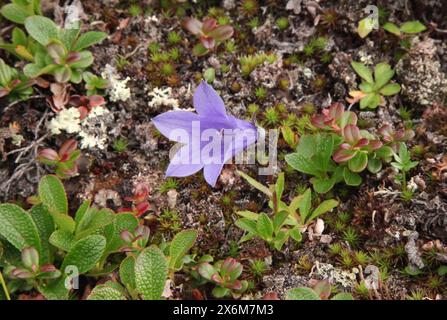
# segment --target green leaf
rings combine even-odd
[[[343,176],[346,184],[350,186],[357,186],[361,184],[362,180],[361,176],[359,174],[351,172],[347,167],[345,167],[343,172]]]
[[[72,217],[66,214],[57,213],[53,212],[50,212],[51,216],[52,216],[54,221],[60,231],[61,230],[66,231],[70,233],[73,233],[75,229],[75,222]]]
[[[331,300],[354,300],[353,296],[349,293],[342,292],[340,293],[339,293],[332,297]]]
[[[66,277],[61,277],[61,278],[54,280],[53,280],[47,284],[42,284],[38,286],[38,291],[44,295],[46,299],[51,300],[67,300],[69,295],[69,291],[66,286],[65,283]]]
[[[377,108],[377,107],[380,103],[381,100],[379,95],[374,93],[370,93],[365,97],[360,100],[360,109],[370,108],[373,109]]]
[[[94,233],[99,229],[103,228],[110,224],[114,221],[115,216],[114,212],[107,208],[99,210],[100,211],[94,210],[90,210],[91,208],[87,212],[93,212],[91,218],[88,223],[81,228],[76,228],[76,239],[80,239]]]
[[[107,36],[107,34],[103,32],[94,31],[90,31],[81,35],[76,42],[72,49],[72,51],[80,51],[91,46],[104,40]]]
[[[324,135],[318,134],[316,137],[316,145],[314,145],[315,153],[314,164],[320,171],[327,172],[333,151],[334,147],[334,140],[332,135]]]
[[[20,251],[29,247],[34,247],[40,254],[42,250],[38,230],[31,216],[24,210],[18,206],[13,204],[0,204],[0,235],[4,238]]]
[[[323,179],[313,178],[312,177],[311,182],[315,191],[318,193],[322,194],[326,193],[333,188],[334,184],[335,184],[334,179]]]
[[[311,190],[309,187],[304,193],[300,202],[299,203],[299,210],[301,219],[301,223],[304,223],[309,215],[312,204],[311,201]]]
[[[400,26],[400,30],[405,33],[412,34],[418,33],[426,30],[426,28],[423,24],[418,21],[409,21],[404,23]]]
[[[257,181],[243,172],[241,171],[237,171],[239,175],[245,179],[248,183],[257,189],[265,194],[270,198],[272,198],[272,193],[268,188]]]
[[[256,223],[256,222],[247,218],[242,218],[237,220],[236,219],[235,225],[236,223],[236,226],[243,230],[253,234],[257,234]]]
[[[253,221],[257,221],[259,217],[259,214],[249,211],[238,211],[237,214],[243,217]]]
[[[68,214],[68,203],[66,194],[62,182],[54,175],[48,175],[41,178],[38,188],[39,197],[43,204],[47,206],[51,213]]]
[[[297,242],[301,242],[302,240],[302,234],[299,228],[297,227],[293,228],[290,232],[290,236]]]
[[[76,241],[74,235],[71,233],[67,231],[61,230],[55,230],[51,235],[49,239],[49,242],[54,246],[62,250],[67,252],[71,250]]]
[[[317,176],[318,172],[316,168],[314,163],[309,159],[304,157],[303,155],[297,153],[293,153],[285,156],[285,159],[288,164],[294,169],[303,173],[312,175]]]
[[[368,164],[367,166],[368,170],[372,173],[378,173],[382,168],[382,163],[380,160],[372,158],[369,158],[368,160]]]
[[[51,19],[41,16],[32,16],[25,19],[25,27],[29,35],[38,42],[45,47],[49,43],[51,39],[59,39],[59,30],[55,23]]]
[[[285,181],[283,172],[281,172],[278,176],[275,186],[275,191],[278,202],[280,201],[284,190]]]
[[[447,275],[447,265],[442,265],[444,266],[440,266],[437,271],[437,272],[439,276],[443,276]]]
[[[183,230],[174,236],[173,240],[171,242],[169,250],[169,269],[176,269],[181,268],[181,262],[186,253],[191,249],[195,242],[198,236],[198,232],[194,230]]]
[[[355,156],[348,161],[348,165],[349,169],[353,172],[361,172],[366,168],[368,161],[368,156],[365,152],[359,151]]]
[[[121,263],[119,269],[119,274],[121,281],[127,288],[131,290],[135,290],[136,286],[135,279],[135,264],[136,260],[135,257],[131,256],[127,256]]]
[[[75,219],[76,225],[79,225],[84,216],[89,208],[92,201],[86,200],[79,207],[75,214]]]
[[[259,216],[256,226],[257,234],[263,239],[268,241],[272,240],[273,236],[273,225],[272,221],[265,213],[261,213]]]
[[[201,56],[206,54],[210,51],[204,47],[200,42],[193,47],[193,54],[197,56]]]
[[[43,204],[39,204],[32,207],[29,211],[29,213],[34,222],[36,226],[38,231],[42,249],[40,256],[41,264],[46,264],[52,262],[52,249],[50,245],[49,239],[54,230],[54,222],[52,217],[46,208]]]
[[[383,27],[385,30],[397,36],[400,36],[401,34],[399,27],[393,23],[389,22],[388,22],[384,24]]]
[[[34,13],[28,11],[22,6],[12,3],[3,6],[2,7],[0,11],[3,16],[7,19],[15,23],[22,24],[24,23],[26,18]]]
[[[106,245],[106,240],[103,236],[97,235],[91,235],[76,242],[67,254],[62,264],[61,271],[64,272],[65,268],[72,265],[77,267],[80,274],[86,273],[92,269],[99,261],[104,252]]]
[[[107,240],[107,246],[105,251],[105,255],[118,251],[121,247],[125,244],[120,235],[122,231],[126,230],[130,231],[134,231],[137,227],[139,223],[137,218],[133,214],[127,213],[119,213],[115,215],[115,219],[112,224],[108,225],[104,229],[104,235]]]
[[[148,300],[157,300],[161,299],[168,273],[168,265],[165,257],[159,248],[152,246],[145,249],[138,255],[135,266],[135,279],[137,291],[142,295],[143,299]]]
[[[312,289],[304,287],[300,287],[302,288],[296,288],[288,290],[286,294],[286,300],[320,300],[319,296],[315,293]]]
[[[126,300],[126,298],[121,291],[108,285],[104,284],[105,285],[97,285],[91,292],[87,299],[88,300]]]
[[[383,62],[378,64],[377,64],[374,69],[375,86],[376,90],[378,90],[388,83],[392,78],[394,75],[394,70],[392,70],[389,64]]]
[[[393,83],[385,86],[380,90],[380,94],[384,95],[385,96],[391,96],[396,94],[400,92],[401,88],[399,84],[395,83]]]
[[[339,203],[335,200],[334,199],[330,199],[322,202],[313,212],[308,220],[309,221],[311,221],[315,219],[321,215],[327,212],[330,212],[333,208],[337,207]]]
[[[375,23],[374,19],[368,17],[361,20],[358,25],[357,32],[361,38],[365,38],[374,28]]]
[[[273,247],[277,250],[281,250],[281,249],[284,244],[288,239],[290,233],[283,230],[280,230],[276,235],[273,241]]]
[[[362,63],[354,61],[353,62],[352,60],[351,65],[357,74],[364,80],[368,83],[373,84],[374,84],[374,82],[371,69]]]
[[[289,215],[289,212],[287,211],[281,211],[274,216],[273,221],[273,225],[274,233],[277,234],[280,230],[281,228],[284,224],[286,220]]]

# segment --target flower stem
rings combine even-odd
[[[2,272],[0,272],[0,282],[2,286],[7,300],[11,300],[8,289],[4,280]]]

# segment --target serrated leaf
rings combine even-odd
[[[29,213],[34,222],[36,226],[38,231],[42,249],[40,256],[41,264],[46,264],[52,262],[53,251],[50,245],[49,239],[54,230],[54,222],[52,217],[46,208],[43,204],[39,204],[32,207],[29,211]]]
[[[296,288],[288,290],[286,294],[286,300],[320,300],[319,296],[312,290],[313,289],[303,287],[301,288]]]
[[[121,281],[127,288],[131,290],[135,290],[136,286],[135,279],[135,266],[136,258],[132,256],[127,256],[121,263],[119,269],[119,274]]]
[[[117,251],[124,245],[124,241],[122,240],[120,235],[122,231],[127,230],[133,232],[138,225],[138,220],[133,214],[127,213],[120,213],[115,215],[115,220],[104,228],[104,235],[107,240],[107,246],[105,252],[105,256],[109,254]]]
[[[87,300],[126,300],[126,298],[121,291],[108,285],[103,284],[105,285],[97,285],[92,291],[88,297]]]
[[[285,156],[286,161],[291,167],[300,172],[312,175],[318,175],[318,172],[313,162],[307,158],[306,158],[300,154],[296,153],[292,153]]]
[[[41,244],[37,227],[30,215],[24,210],[18,206],[13,204],[0,204],[0,235],[4,238],[20,251],[28,247],[34,247],[41,254]]]
[[[150,247],[145,249],[138,255],[135,266],[135,279],[137,291],[142,295],[143,299],[148,300],[158,300],[161,298],[165,285],[168,274],[168,266],[167,261],[160,249],[155,246]]]
[[[114,212],[106,208],[105,208],[98,211],[97,210],[93,211],[91,218],[88,224],[83,226],[83,227],[76,230],[76,239],[80,239],[96,232],[98,229],[103,228],[113,222],[115,217]],[[91,207],[88,211],[90,212]]]
[[[51,300],[67,300],[69,295],[69,291],[66,286],[65,283],[66,277],[61,277],[61,278],[54,280],[50,281],[48,284],[42,284],[38,286],[38,291],[44,295],[46,299]]]
[[[390,81],[394,75],[394,70],[392,69],[391,68],[389,64],[383,62],[378,64],[377,64],[374,69],[375,86],[376,90],[380,89]]]
[[[352,60],[351,65],[357,74],[364,80],[368,83],[373,84],[374,84],[374,81],[371,69],[362,63],[354,61],[353,62]]]
[[[25,27],[29,35],[43,46],[47,46],[51,39],[59,39],[59,30],[55,23],[51,19],[41,16],[32,16],[25,19]]]
[[[181,266],[181,262],[185,254],[191,249],[194,244],[196,240],[198,235],[197,231],[193,230],[184,230],[175,235],[170,245],[169,252],[169,269],[177,269]]]
[[[67,254],[62,264],[61,270],[63,273],[67,266],[76,266],[80,274],[85,273],[94,268],[99,261],[104,252],[106,245],[106,240],[103,236],[97,235],[91,235],[76,242]]]
[[[380,90],[380,94],[384,95],[385,96],[391,96],[396,94],[400,92],[401,88],[399,84],[395,83],[393,83],[385,86]]]
[[[47,206],[51,213],[68,214],[68,203],[67,198],[64,187],[61,181],[54,175],[48,175],[41,178],[38,188],[39,196],[42,203]]]
[[[71,250],[76,241],[74,235],[71,233],[67,231],[61,230],[55,230],[51,235],[49,239],[49,242],[54,246],[62,250],[67,252]]]

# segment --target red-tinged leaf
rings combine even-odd
[[[271,292],[266,294],[262,297],[262,300],[280,300],[277,293],[275,292]]]
[[[185,20],[183,24],[183,27],[187,30],[194,35],[199,35],[202,33],[203,23],[198,20],[194,18],[188,18],[190,19]]]
[[[45,160],[53,161],[57,161],[59,160],[59,156],[57,152],[54,150],[49,148],[45,148],[47,149],[40,150],[38,154],[38,158],[40,161]]]
[[[94,108],[95,107],[102,105],[105,103],[105,99],[101,96],[99,95],[93,95],[89,97],[89,103],[90,107]]]
[[[10,91],[10,89],[6,88],[1,88],[0,91],[0,98],[8,95]]]
[[[346,141],[352,145],[354,145],[359,141],[361,137],[359,128],[357,126],[350,124],[348,125],[346,125],[343,131],[343,135]]]
[[[215,40],[213,38],[209,37],[202,36],[200,39],[200,41],[205,49],[206,49],[210,50],[214,48],[215,44]]]
[[[234,28],[228,25],[217,26],[214,30],[210,31],[212,32],[207,33],[208,36],[213,38],[218,41],[223,41],[232,37],[232,36],[234,32]]]
[[[379,140],[371,140],[373,141],[369,141],[369,146],[374,150],[376,150],[382,147],[383,145],[383,143]]]
[[[61,158],[68,157],[72,152],[76,150],[78,145],[77,141],[73,139],[69,139],[63,143],[59,150],[59,155]]]
[[[326,126],[325,121],[325,117],[322,115],[316,115],[312,117],[311,121],[312,125],[318,128],[324,128]]]
[[[78,52],[69,52],[67,56],[66,63],[73,63],[79,61],[81,58],[81,54]]]
[[[203,22],[202,29],[203,33],[207,35],[217,27],[217,22],[215,19],[211,18],[206,18],[208,19],[204,19]]]
[[[356,152],[351,150],[338,149],[334,154],[333,156],[333,160],[338,163],[343,163],[351,159],[355,156]]]
[[[365,138],[361,138],[356,144],[355,147],[357,148],[361,148],[367,146],[369,144],[369,140]]]
[[[80,106],[82,107],[78,107],[78,110],[80,114],[80,120],[84,120],[87,116],[89,112],[88,108],[84,106]]]

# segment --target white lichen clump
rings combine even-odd
[[[73,108],[63,109],[49,122],[48,127],[52,134],[56,135],[61,133],[62,130],[68,133],[76,133],[80,131],[80,113],[77,108]]]
[[[172,98],[172,89],[169,87],[163,89],[156,87],[147,95],[152,98],[148,104],[150,107],[171,106],[174,108],[172,109],[178,109],[179,105],[179,103],[177,99]]]
[[[105,149],[107,145],[107,127],[102,118],[109,115],[110,111],[104,107],[98,106],[93,109],[86,118],[81,121],[80,117],[80,113],[77,108],[71,108],[62,110],[49,122],[47,126],[51,133],[56,135],[62,133],[63,130],[67,133],[77,133],[81,140],[80,146],[82,149],[93,148]]]
[[[129,87],[127,87],[127,83],[131,79],[128,77],[124,79],[120,79],[120,77],[117,73],[116,69],[107,63],[104,70],[101,74],[102,77],[108,80],[110,84],[110,88],[107,89],[107,93],[109,94],[109,99],[114,102],[121,101],[126,102],[131,96],[131,92]]]

